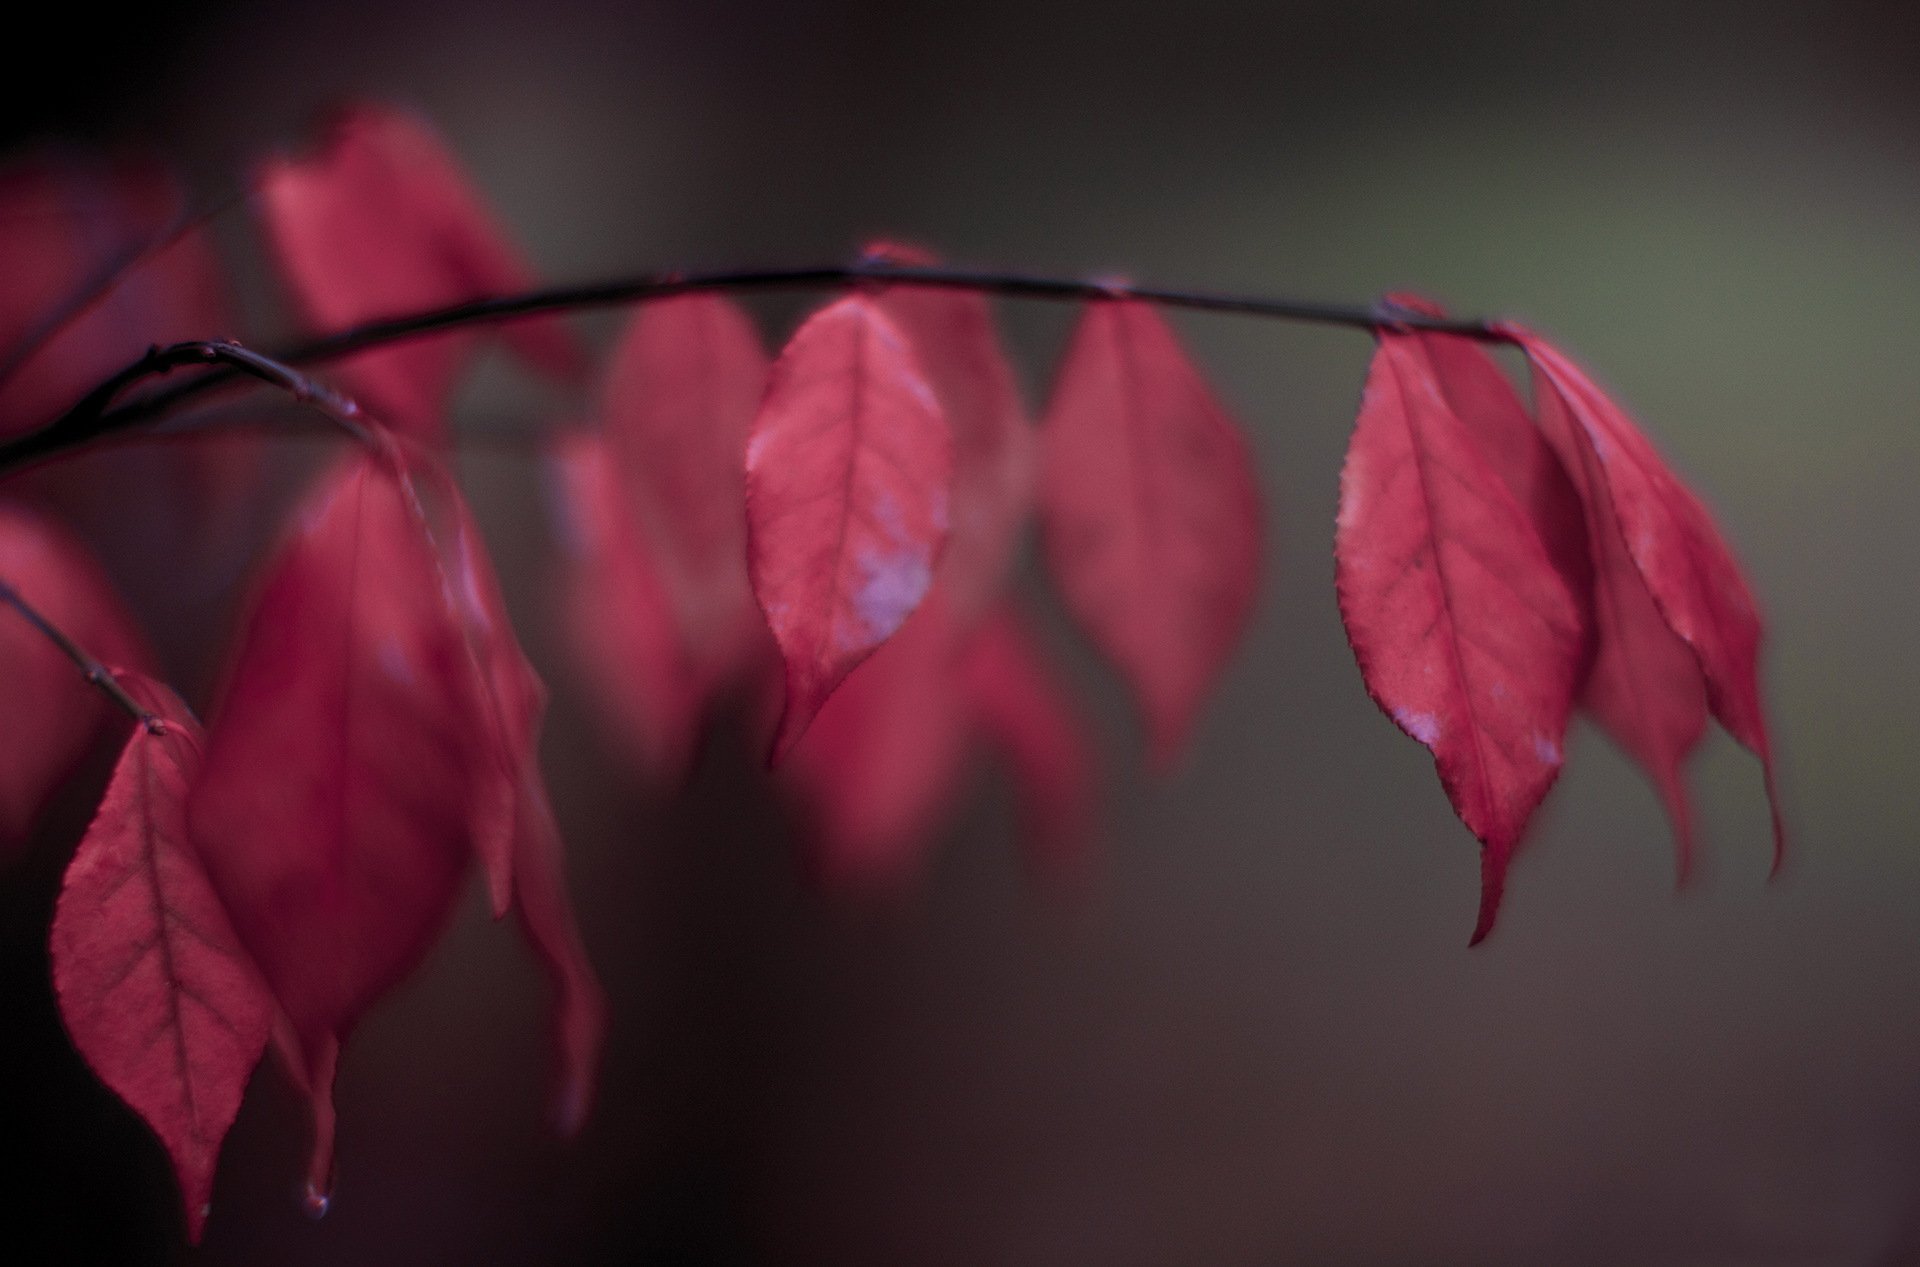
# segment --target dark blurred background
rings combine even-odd
[[[59,137],[157,147],[213,197],[260,151],[300,139],[318,109],[359,94],[404,100],[434,117],[546,274],[569,281],[656,267],[838,260],[874,233],[921,241],[959,261],[1350,301],[1398,287],[1525,319],[1565,341],[1629,402],[1718,511],[1770,614],[1767,675],[1794,839],[1786,875],[1768,886],[1765,806],[1753,760],[1716,737],[1694,767],[1709,863],[1698,886],[1675,898],[1667,832],[1650,791],[1596,733],[1581,727],[1490,942],[1468,952],[1478,866],[1423,754],[1369,704],[1344,643],[1332,595],[1330,546],[1338,466],[1370,346],[1355,333],[1191,317],[1178,324],[1252,434],[1267,498],[1270,571],[1258,620],[1178,774],[1148,782],[1125,699],[1067,629],[1036,570],[1025,579],[1100,729],[1107,789],[1098,873],[1078,901],[1033,888],[1019,866],[1007,788],[986,777],[942,834],[925,889],[883,910],[837,902],[803,882],[790,833],[741,754],[718,741],[681,797],[640,788],[594,728],[554,633],[540,476],[524,448],[476,443],[464,462],[530,647],[558,697],[545,760],[570,843],[587,938],[613,995],[613,1030],[598,1113],[572,1147],[544,1133],[543,989],[508,929],[487,922],[477,892],[424,972],[371,1017],[346,1053],[336,1211],[310,1225],[294,1199],[305,1128],[291,1092],[263,1070],[228,1144],[204,1250],[185,1252],[164,1155],[64,1047],[36,954],[61,857],[87,817],[82,796],[7,887],[0,1141],[0,1233],[53,1260],[233,1263],[496,1262],[1838,1264],[1920,1262],[1920,658],[1914,654],[1920,526],[1920,8],[1884,4],[1182,3],[443,4],[338,0],[325,5],[43,9],[44,31],[7,40],[5,140]],[[1069,313],[1003,308],[1030,399],[1039,398]],[[183,673],[225,633],[220,603],[160,633]],[[515,425],[514,411],[483,386],[466,396],[475,429]],[[776,340],[798,307],[761,305]]]

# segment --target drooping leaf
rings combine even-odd
[[[1693,816],[1683,774],[1684,764],[1703,736],[1707,717],[1704,679],[1691,649],[1668,627],[1632,559],[1591,445],[1581,438],[1558,391],[1548,382],[1540,381],[1535,390],[1541,429],[1551,440],[1578,487],[1586,522],[1584,537],[1590,551],[1595,654],[1579,701],[1611,738],[1645,770],[1665,804],[1674,832],[1678,875],[1683,882],[1690,873],[1694,853]]]
[[[1023,836],[1036,869],[1057,876],[1080,870],[1091,838],[1095,804],[1094,759],[1084,726],[1014,603],[1005,600],[971,636],[960,668],[977,733],[999,749],[1012,769],[1023,805]]]
[[[146,1121],[167,1149],[180,1184],[190,1240],[197,1243],[207,1214],[219,1150],[266,1043],[274,1002],[236,937],[186,832],[185,801],[200,766],[202,731],[184,705],[164,687],[131,673],[118,675],[127,692],[161,719],[156,730],[135,724],[95,817],[68,867],[51,930],[52,975],[62,1017],[77,1049],[103,1081]]]
[[[1245,441],[1157,312],[1142,301],[1114,299],[1089,304],[1068,346],[1045,416],[1040,500],[1047,562],[1075,618],[1130,684],[1147,721],[1155,764],[1164,769],[1178,757],[1204,700],[1252,615],[1260,569],[1260,508]]]
[[[1484,938],[1494,923],[1510,858],[1561,766],[1564,736],[1587,643],[1580,605],[1550,558],[1530,518],[1509,492],[1448,400],[1419,339],[1384,330],[1367,380],[1341,480],[1335,552],[1339,608],[1368,692],[1400,728],[1433,751],[1437,770],[1456,813],[1483,843],[1482,896],[1473,942]]]
[[[1784,854],[1784,836],[1773,757],[1760,693],[1759,650],[1763,629],[1756,602],[1736,560],[1706,509],[1627,415],[1575,363],[1532,332],[1509,325],[1502,332],[1520,344],[1534,368],[1541,395],[1556,398],[1569,429],[1587,450],[1577,455],[1590,495],[1604,488],[1627,553],[1666,625],[1691,648],[1704,678],[1708,705],[1717,720],[1761,761],[1773,816],[1776,869]],[[1683,728],[1671,718],[1664,729],[1676,735]]]
[[[558,439],[550,452],[552,497],[562,560],[564,621],[585,679],[583,694],[643,767],[669,779],[685,769],[695,740],[701,698],[664,581],[632,518],[604,439],[578,431]]]
[[[310,156],[274,158],[263,165],[256,176],[257,204],[265,235],[292,298],[310,328],[324,334],[373,320],[530,288],[534,275],[436,135],[422,120],[393,109],[362,105],[336,116],[319,150]],[[339,363],[352,394],[405,434],[432,443],[443,439],[446,403],[477,336],[454,332],[365,352]],[[503,326],[502,337],[534,368],[563,379],[578,373],[583,358],[565,326],[548,317]]]
[[[507,616],[504,599],[476,522],[444,468],[428,461],[421,469],[445,517],[437,538],[453,604],[474,655],[488,725],[494,728],[492,790],[475,801],[483,813],[474,826],[477,850],[487,873],[495,918],[512,906],[525,937],[552,981],[555,994],[555,1037],[560,1067],[554,1122],[565,1135],[576,1134],[592,1101],[605,1028],[605,998],[581,940],[565,880],[564,849],[539,765],[538,743],[547,700],[546,689],[520,647]],[[503,801],[507,809],[504,823],[487,819]]]
[[[827,885],[866,892],[897,891],[919,875],[929,840],[958,789],[973,731],[959,674],[956,632],[943,590],[935,588],[893,637],[850,673],[794,747],[782,770],[783,781],[802,802],[810,843],[809,859],[816,875]]]
[[[303,504],[251,602],[188,814],[191,830],[237,932],[283,1007],[309,1069],[309,1082],[329,1046],[346,1036],[369,1007],[417,966],[444,924],[471,855],[472,806],[497,767],[467,644],[451,613],[430,544],[389,456],[360,455],[329,473]]]
[[[746,438],[765,385],[769,362],[750,320],[733,304],[715,295],[687,294],[643,305],[617,344],[610,362],[602,406],[603,431],[626,503],[671,598],[690,662],[700,671],[703,691],[725,685],[771,649],[747,577],[744,462]]]
[[[83,753],[110,707],[51,642],[9,607],[0,606],[0,803],[0,862],[8,859],[23,842],[47,798]],[[150,662],[143,640],[106,577],[81,544],[48,519],[0,501],[0,578],[43,616],[99,660],[137,667]]]
[[[1687,879],[1694,854],[1692,813],[1682,774],[1683,763],[1702,737],[1707,715],[1701,675],[1690,650],[1665,626],[1628,554],[1607,495],[1592,496],[1591,450],[1577,439],[1557,391],[1537,383],[1538,426],[1479,342],[1453,335],[1413,331],[1454,411],[1473,432],[1479,448],[1532,519],[1556,565],[1582,600],[1593,635],[1593,654],[1578,697],[1579,704],[1647,772],[1661,796],[1673,825],[1679,877]],[[1398,306],[1427,315],[1444,315],[1436,305],[1406,296],[1389,297]]]
[[[984,618],[1005,584],[1033,500],[1038,447],[984,296],[966,291],[902,283],[876,288],[875,301],[906,335],[946,417],[954,446],[949,540],[937,569],[936,582],[947,590],[957,622],[967,628]],[[928,252],[882,243],[868,248],[867,257],[899,265],[932,265],[936,260]]]
[[[588,958],[568,891],[561,840],[544,783],[530,779],[516,805],[521,820],[514,842],[515,913],[526,939],[548,975],[555,993],[552,1028],[558,1061],[552,1122],[559,1133],[568,1138],[580,1132],[595,1096],[607,1023],[605,994]]]
[[[785,707],[775,741],[775,759],[790,749],[846,674],[898,630],[927,592],[946,533],[953,451],[946,423],[902,333],[870,299],[851,296],[817,313],[798,330],[773,367],[766,397],[755,419],[747,450],[749,569],[755,593],[786,664]]]

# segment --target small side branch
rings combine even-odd
[[[67,634],[26,601],[8,582],[0,579],[0,603],[10,607],[52,643],[76,666],[88,683],[101,691],[151,733],[160,734],[165,728],[165,722],[133,698],[117,680],[110,669],[88,653]]]
[[[172,404],[241,377],[250,377],[278,388],[312,408],[361,443],[373,442],[358,405],[282,360],[250,350],[232,341],[193,341],[151,348],[143,357],[102,382],[52,424],[0,446],[0,472],[23,467],[162,415]],[[188,367],[210,367],[208,371],[178,389],[160,394],[153,399],[115,407],[115,401],[142,382]]]

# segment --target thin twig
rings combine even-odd
[[[106,381],[48,426],[0,446],[0,473],[163,415],[186,401],[249,374],[284,387],[299,381],[309,400],[333,395],[294,374],[290,367],[334,360],[376,347],[442,334],[472,325],[500,323],[549,314],[621,306],[693,292],[831,288],[883,282],[955,289],[1008,297],[1063,302],[1134,298],[1164,306],[1369,330],[1400,328],[1428,330],[1493,341],[1503,337],[1485,321],[1433,317],[1385,304],[1355,306],[1137,285],[1115,280],[1080,279],[897,264],[870,259],[846,265],[657,274],[480,299],[367,323],[267,356],[248,352],[246,356],[175,354],[180,349],[234,348],[230,343],[185,344],[158,350]],[[227,366],[115,408],[111,402],[135,383],[185,364],[225,360]]]
[[[30,604],[6,581],[0,579],[0,603],[9,606],[59,649],[80,671],[87,682],[100,690],[137,721],[150,733],[159,734],[165,730],[164,721],[133,698],[118,681],[111,670],[84,650],[73,639]]]
[[[276,386],[323,415],[362,444],[373,442],[358,404],[280,360],[229,341],[196,341],[151,348],[142,358],[100,383],[53,424],[0,446],[0,472],[32,463],[160,416],[166,410],[146,408],[148,401],[114,408],[114,400],[147,378],[163,376],[183,367],[221,367],[188,382],[188,388],[202,388],[245,376]],[[175,391],[158,395],[172,403],[199,393]]]

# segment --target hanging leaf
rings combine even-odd
[[[380,997],[416,967],[445,923],[470,857],[473,805],[497,767],[465,637],[451,615],[430,544],[389,457],[361,455],[330,472],[306,501],[252,601],[188,813],[194,837],[237,932],[283,1007],[310,1071]]]
[[[473,515],[444,468],[429,460],[420,468],[445,520],[438,535],[449,592],[473,654],[488,723],[494,730],[494,790],[475,801],[483,810],[475,825],[476,847],[487,873],[495,918],[512,906],[529,944],[550,976],[555,993],[555,1036],[560,1062],[554,1122],[565,1135],[577,1133],[591,1104],[605,1028],[605,998],[580,938],[565,880],[564,849],[539,765],[539,736],[547,702],[546,690],[514,635],[495,573]],[[486,818],[501,802],[507,807],[504,822]]]
[[[1555,397],[1570,430],[1587,451],[1576,454],[1590,497],[1604,488],[1627,553],[1666,625],[1691,648],[1704,678],[1708,704],[1717,721],[1761,760],[1773,818],[1775,868],[1784,856],[1784,836],[1773,757],[1760,694],[1758,660],[1763,628],[1754,598],[1731,551],[1703,505],[1671,469],[1625,412],[1602,392],[1577,365],[1532,332],[1509,325],[1501,331],[1521,345],[1534,368],[1541,395]],[[1665,731],[1678,735],[1681,723],[1668,718]],[[1600,534],[1609,549],[1612,534]]]
[[[1337,592],[1343,620],[1368,692],[1401,729],[1433,751],[1439,776],[1457,814],[1483,843],[1482,896],[1473,942],[1483,939],[1494,924],[1510,858],[1562,765],[1564,736],[1587,646],[1581,608],[1534,528],[1449,402],[1418,339],[1384,330],[1367,380],[1341,480],[1335,551]]]
[[[1647,773],[1665,804],[1674,832],[1678,875],[1683,882],[1689,876],[1695,851],[1692,812],[1682,768],[1704,734],[1707,716],[1704,680],[1692,651],[1666,624],[1630,556],[1591,447],[1580,438],[1557,391],[1547,382],[1537,382],[1535,394],[1542,432],[1550,439],[1577,487],[1585,518],[1595,652],[1579,701],[1603,729]]]
[[[770,652],[765,623],[755,606],[745,564],[744,457],[747,435],[765,385],[769,362],[751,322],[734,304],[713,295],[689,294],[643,304],[612,353],[602,405],[603,430],[625,503],[669,593],[689,660],[699,670],[703,694],[730,684]]]
[[[669,781],[685,770],[695,742],[701,698],[664,581],[631,516],[604,439],[578,431],[558,438],[550,453],[552,500],[563,565],[562,596],[566,627],[583,675],[586,698],[640,766]]]
[[[60,1012],[76,1047],[101,1079],[146,1121],[166,1148],[180,1183],[190,1241],[198,1243],[209,1205],[219,1150],[266,1043],[274,1002],[237,938],[187,835],[184,805],[201,763],[202,731],[185,706],[168,690],[135,673],[116,675],[129,694],[160,719],[153,728],[135,724],[99,808],[67,870],[51,930],[52,971]]]
[[[1169,768],[1185,744],[1201,705],[1251,618],[1260,573],[1260,507],[1245,442],[1159,315],[1145,302],[1115,299],[1089,303],[1065,353],[1044,422],[1041,506],[1048,566],[1078,623],[1126,678],[1146,718],[1155,765]]]
[[[311,330],[326,334],[365,322],[527,289],[534,275],[431,128],[410,114],[365,104],[341,112],[333,121],[317,154],[268,160],[256,174],[257,206],[265,235],[292,298]],[[447,332],[359,354],[339,363],[352,393],[381,418],[413,438],[437,444],[444,439],[446,405],[477,336]],[[502,335],[530,366],[563,380],[579,373],[583,357],[566,327],[550,317],[504,325]]]
[[[856,297],[835,302],[802,325],[776,363],[747,448],[749,568],[756,596],[786,663],[785,706],[773,747],[776,760],[792,747],[846,674],[897,631],[927,592],[946,533],[952,449],[945,421],[902,333],[870,300]]]
[[[935,578],[948,591],[956,621],[969,628],[985,617],[1005,585],[1032,502],[1037,468],[1037,444],[984,296],[960,290],[901,283],[875,287],[875,302],[906,335],[948,422],[954,448],[949,538]],[[867,258],[899,265],[929,266],[937,262],[930,252],[878,243],[866,249]]]
[[[0,607],[0,730],[0,861],[8,860],[24,842],[43,804],[85,751],[108,709],[103,696],[88,685],[56,646],[9,607]],[[142,638],[102,571],[81,544],[50,521],[0,500],[0,578],[38,612],[98,658],[117,665],[140,666],[150,662]]]

